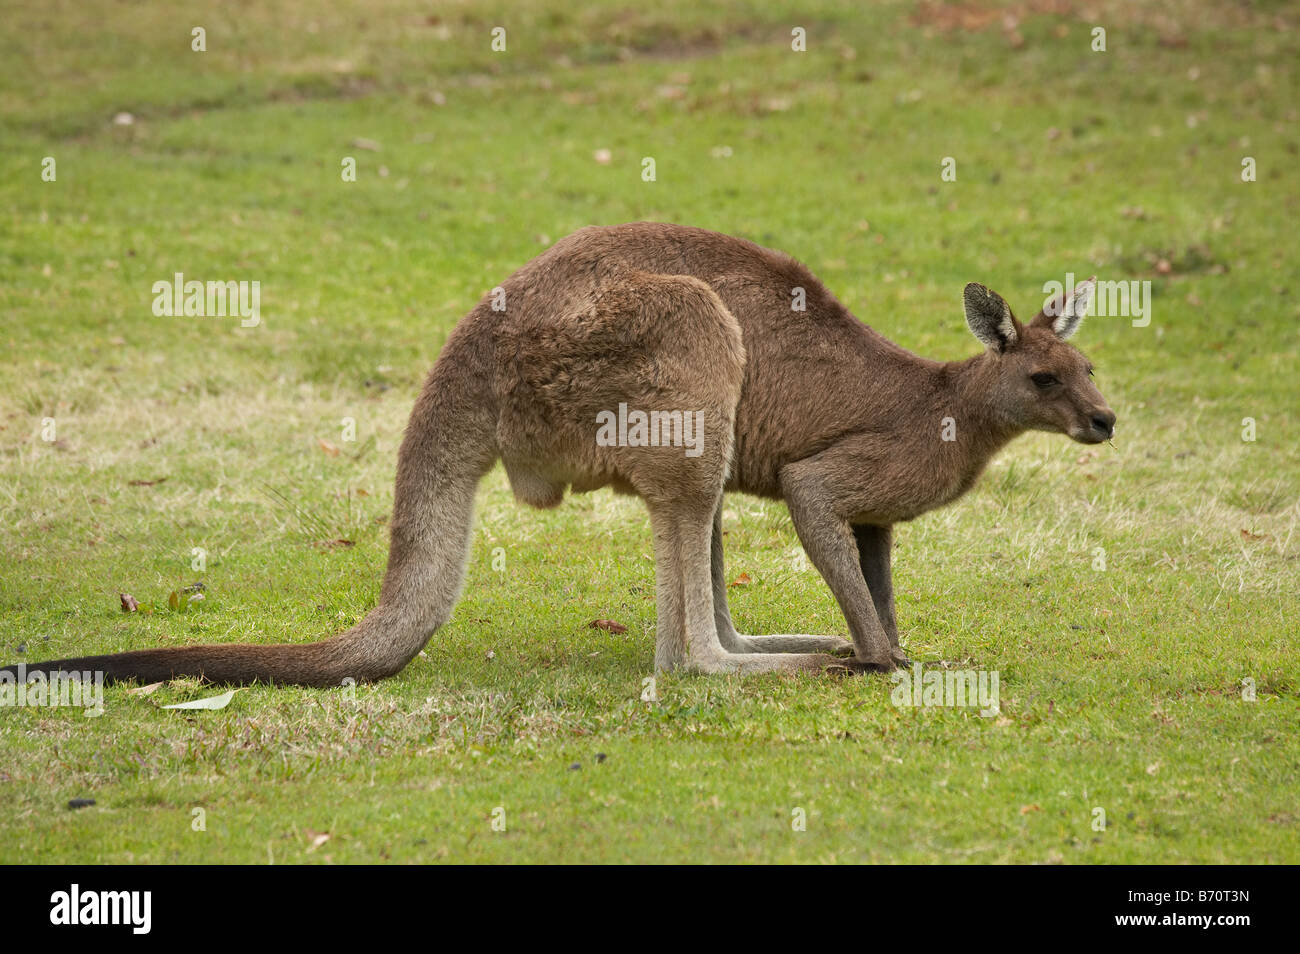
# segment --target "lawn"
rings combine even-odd
[[[648,700],[654,636],[652,543],[643,505],[601,490],[542,513],[515,503],[499,467],[482,484],[467,589],[452,619],[402,674],[381,684],[327,690],[247,687],[216,712],[161,709],[222,691],[196,682],[107,687],[101,717],[59,707],[0,707],[0,862],[868,862],[1164,863],[1300,861],[1300,444],[1296,16],[1284,3],[805,4],[308,2],[223,4],[197,14],[158,4],[7,3],[0,114],[0,664],[207,641],[313,641],[348,628],[375,603],[384,560],[397,444],[421,380],[455,322],[489,289],[561,236],[584,225],[660,219],[732,233],[798,256],[865,322],[920,355],[958,360],[979,350],[962,317],[962,285],[985,282],[1027,319],[1066,274],[1150,283],[1150,322],[1092,316],[1077,336],[1119,421],[1115,442],[1088,448],[1045,433],[1014,441],[961,502],[896,529],[895,578],[904,648],[923,665],[998,672],[1001,711],[893,705],[890,678],[660,676]],[[845,633],[834,598],[803,556],[783,505],[736,494],[724,513],[732,611],[745,633]],[[186,279],[260,282],[260,320],[155,315],[153,283]],[[168,595],[197,582],[205,599],[171,608]]]

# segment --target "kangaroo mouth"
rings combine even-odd
[[[1069,433],[1069,437],[1076,442],[1089,445],[1099,444],[1111,439],[1114,430],[1103,430],[1095,426],[1073,428]]]

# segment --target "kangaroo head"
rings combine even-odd
[[[1080,351],[1065,342],[1079,327],[1090,301],[1096,280],[1090,279],[1077,285],[1068,297],[1063,293],[1050,303],[1026,326],[1019,323],[1002,297],[979,283],[969,283],[964,290],[966,320],[974,335],[987,346],[989,400],[997,417],[1012,428],[1061,432],[1082,443],[1099,443],[1112,437],[1116,416],[1092,381],[1092,365]]]

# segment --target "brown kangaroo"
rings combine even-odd
[[[320,686],[384,678],[400,672],[452,613],[467,567],[476,486],[499,458],[517,498],[536,507],[555,507],[566,492],[608,487],[644,498],[653,528],[657,582],[656,667],[713,673],[823,670],[886,671],[909,662],[899,646],[891,574],[891,527],[965,494],[995,452],[1027,429],[1061,432],[1085,444],[1110,439],[1116,418],[1091,380],[1090,362],[1068,343],[1089,305],[1091,279],[1022,326],[1000,295],[974,282],[964,292],[966,321],[987,350],[968,360],[944,363],[917,357],[861,323],[797,260],[737,238],[672,224],[640,223],[576,231],[516,272],[455,327],[415,403],[398,457],[389,560],[378,603],[354,628],[318,643],[208,646],[148,650],[31,664],[29,672],[100,670],[107,680],[200,676],[218,684],[262,682]],[[727,612],[720,509],[725,489],[786,501],[798,538],[832,591],[847,621],[852,642],[830,635],[740,635]]]

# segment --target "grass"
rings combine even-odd
[[[0,128],[0,654],[5,662],[205,641],[318,640],[357,621],[377,598],[397,442],[420,380],[460,314],[513,269],[578,226],[653,218],[711,227],[782,248],[806,261],[861,318],[915,352],[949,360],[975,352],[959,310],[962,284],[983,280],[1026,315],[1065,272],[1152,282],[1152,323],[1090,318],[1078,337],[1121,421],[1115,445],[1089,449],[1043,434],[1015,441],[963,501],[899,529],[895,571],[904,646],[927,664],[999,671],[1002,713],[893,706],[888,679],[659,677],[656,703],[641,699],[653,659],[653,560],[643,507],[600,491],[543,514],[515,505],[499,469],[484,482],[466,593],[452,620],[399,678],[349,691],[248,688],[223,711],[187,713],[157,707],[213,692],[184,680],[145,695],[112,686],[100,719],[59,708],[0,708],[0,862],[504,861],[1295,862],[1300,859],[1297,633],[1300,543],[1295,136],[1297,33],[1284,6],[1183,3],[1020,6],[694,4],[606,5],[372,3],[237,4],[197,19],[153,5],[117,4],[110,18],[70,3],[10,4]],[[832,595],[801,555],[783,506],[737,495],[725,516],[733,611],[745,632],[844,632]],[[187,278],[261,281],[263,322],[153,316],[151,286],[180,270]],[[174,613],[167,594],[198,580],[206,599]],[[155,607],[153,614],[119,612],[119,591]],[[808,52],[790,52],[791,27],[806,27]],[[490,28],[504,24],[508,51],[492,53]],[[190,51],[193,26],[206,26],[208,52]],[[1090,50],[1093,26],[1107,27],[1107,52]],[[1257,182],[1241,181],[1242,156],[1257,159]],[[357,182],[341,181],[342,157],[357,158]],[[589,627],[599,617],[625,624],[620,635]],[[957,181],[940,180],[942,158],[957,159]],[[656,158],[657,181],[641,181],[642,157]],[[57,181],[40,180],[44,156],[57,160]]]

